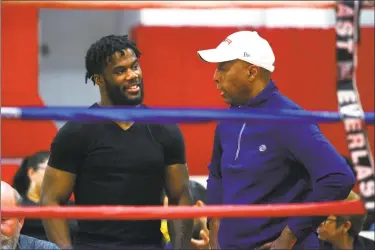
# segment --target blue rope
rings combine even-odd
[[[240,109],[203,109],[181,108],[177,109],[169,108],[151,108],[147,109],[137,108],[111,108],[103,107],[99,108],[73,107],[23,107],[21,108],[1,108],[1,114],[2,118],[9,118],[31,120],[60,120],[65,121],[69,120],[76,121],[104,121],[108,120],[123,121],[132,121],[152,123],[193,123],[217,121],[252,122],[263,122],[312,123],[330,123],[342,121],[339,113],[326,111],[283,110],[257,109],[246,110]],[[375,124],[375,112],[367,112],[364,117],[367,124]]]

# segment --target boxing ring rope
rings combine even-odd
[[[117,9],[125,9],[132,10],[144,8],[152,9],[161,8],[192,9],[210,9],[243,8],[258,8],[262,9],[273,8],[314,8],[323,9],[335,7],[335,1],[275,1],[207,1],[31,1],[25,0],[21,1],[7,0],[3,0],[1,4],[10,5],[32,6],[40,8],[61,9],[100,9],[104,10]]]
[[[222,217],[233,218],[250,217],[254,218],[269,217],[283,217],[306,216],[327,216],[331,214],[340,215],[361,215],[365,213],[365,209],[361,201],[340,201],[336,202],[329,202],[294,204],[279,204],[257,205],[227,205],[215,206],[211,205],[203,207],[186,207],[180,206],[176,207],[150,206],[88,206],[62,207],[58,206],[40,207],[1,207],[1,213],[3,217],[21,217],[47,219],[52,219],[63,218],[67,219],[116,220],[139,220],[162,219],[180,219],[204,217],[204,216],[221,218]]]
[[[5,5],[13,6],[17,5],[22,6],[31,6],[40,8],[55,9],[75,9],[90,10],[97,9],[106,10],[125,9],[129,10],[170,8],[179,9],[233,9],[240,8],[238,9],[255,8],[261,9],[280,8],[303,8],[326,9],[335,8],[336,4],[336,1],[262,1],[120,1],[122,0],[114,1],[51,1],[45,0],[41,1],[19,0],[2,0],[1,5]],[[369,8],[374,8],[374,4],[370,2],[365,2],[362,7]]]
[[[96,109],[91,109],[76,107],[1,107],[1,118],[13,119],[36,120],[63,120],[86,121],[101,121],[105,120],[130,121],[160,123],[190,123],[207,122],[221,120],[219,121],[258,122],[279,122],[307,123],[338,122],[343,118],[339,113],[326,111],[316,111],[290,110],[286,109],[282,110],[258,109],[252,109],[251,113],[247,110],[207,109],[199,109],[187,108],[183,109],[161,108],[144,109],[140,108],[108,108],[104,107]],[[366,112],[361,117],[353,116],[350,118],[364,118],[367,123],[371,124],[375,124],[375,113],[371,112]]]

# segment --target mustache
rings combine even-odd
[[[128,85],[133,85],[137,84],[138,85],[142,85],[143,83],[143,79],[137,78],[129,81],[128,80]]]

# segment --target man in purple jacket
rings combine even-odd
[[[316,124],[270,123],[246,123],[220,122],[216,128],[211,162],[209,166],[209,177],[207,181],[207,204],[264,204],[318,202],[344,200],[350,192],[355,182],[353,174],[342,157],[322,134]],[[250,111],[254,108],[277,109],[291,109],[302,110],[299,106],[279,92],[270,76],[273,71],[275,58],[269,43],[255,32],[241,31],[229,35],[216,49],[198,51],[200,58],[207,62],[218,64],[214,77],[217,87],[226,103],[230,104],[232,109],[245,109]],[[212,248],[231,249],[252,249],[256,248],[289,249],[301,247],[311,249],[319,247],[316,230],[319,225],[326,217],[291,217],[287,218],[245,218],[241,219],[225,218],[219,219],[211,218],[209,225]]]

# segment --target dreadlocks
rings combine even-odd
[[[134,42],[128,39],[128,35],[121,36],[109,35],[102,38],[90,46],[89,50],[87,52],[85,59],[85,64],[87,72],[85,76],[85,83],[89,79],[91,79],[95,85],[93,77],[96,74],[100,74],[104,68],[107,62],[110,58],[115,52],[120,52],[123,56],[124,54],[123,50],[127,48],[132,49],[137,57],[138,58],[142,55]]]

